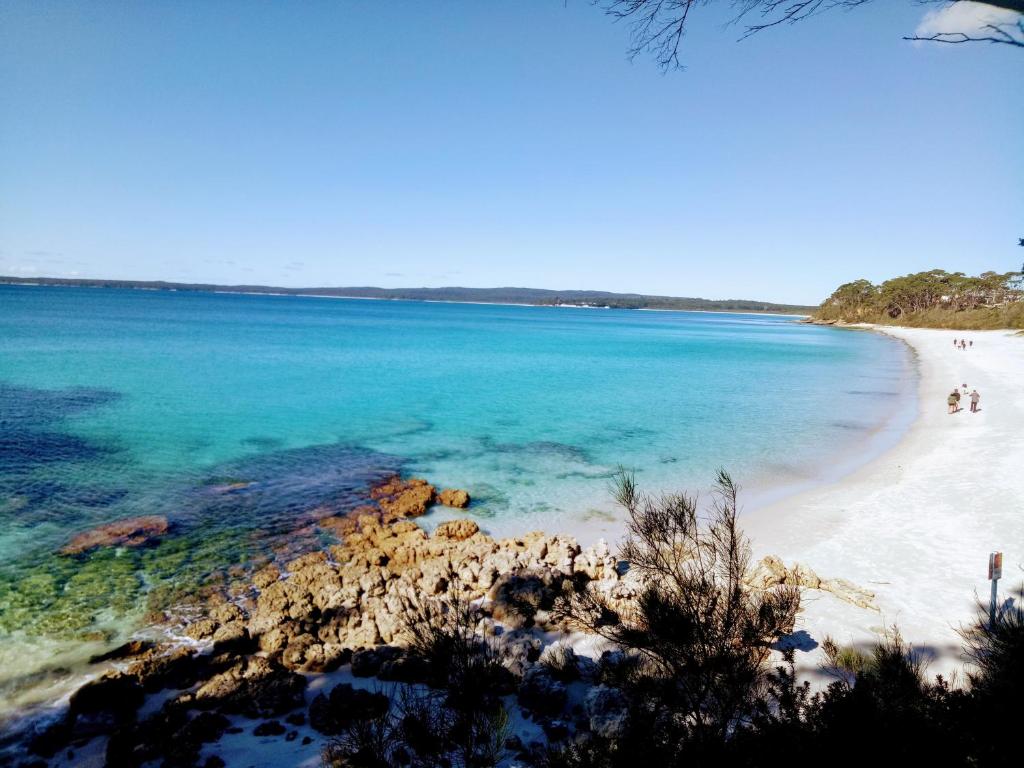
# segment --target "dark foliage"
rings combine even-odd
[[[411,595],[404,603],[404,626],[408,639],[408,654],[413,665],[423,672],[424,686],[404,685],[396,694],[391,708],[379,716],[354,722],[324,750],[323,763],[334,768],[382,768],[444,766],[460,768],[488,768],[495,765],[503,753],[508,719],[501,697],[515,689],[513,677],[503,665],[497,646],[476,633],[478,613],[463,591],[455,573],[449,573],[447,593],[437,600]]]
[[[737,526],[737,487],[726,472],[720,472],[707,519],[702,517],[697,498],[681,494],[652,497],[639,491],[632,476],[623,472],[617,480],[616,497],[628,513],[627,536],[621,555],[643,577],[645,585],[631,614],[622,616],[608,599],[584,583],[566,594],[558,609],[567,621],[614,642],[626,655],[599,672],[617,682],[632,705],[630,721],[639,730],[627,753],[666,765],[718,748],[727,734],[750,718],[768,683],[767,662],[772,641],[791,630],[800,603],[796,588],[783,587],[762,592],[746,588],[750,548]]]

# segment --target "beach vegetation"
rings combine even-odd
[[[738,487],[726,472],[720,471],[708,512],[704,513],[697,497],[684,494],[649,495],[639,490],[631,473],[620,473],[616,485],[616,498],[627,513],[627,534],[621,555],[638,571],[644,585],[633,609],[625,609],[582,582],[566,592],[558,609],[571,624],[611,642],[624,653],[624,661],[607,665],[606,676],[620,686],[625,700],[630,702],[626,741],[630,743],[628,753],[642,763],[673,765],[682,758],[715,751],[729,733],[752,717],[767,686],[772,643],[791,631],[799,608],[799,590],[788,586],[758,591],[747,587],[751,548],[737,525]]]
[[[478,633],[479,609],[468,599],[456,573],[449,573],[445,590],[438,598],[410,593],[403,602],[402,621],[407,653],[407,666],[422,683],[402,685],[392,698],[391,708],[376,717],[351,721],[324,749],[321,762],[330,768],[373,768],[447,766],[466,768],[488,768],[497,764],[505,751],[505,742],[510,734],[509,717],[502,698],[514,689],[513,675],[506,668],[501,650],[493,640]]]
[[[876,285],[867,280],[861,279],[841,285],[821,305],[813,317],[818,322],[862,323],[971,330],[1011,328],[1024,328],[1024,295],[1018,273],[985,272],[977,276],[969,276],[960,272],[952,273],[936,269],[893,278]]]

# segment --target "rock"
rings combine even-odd
[[[562,682],[570,682],[580,677],[575,651],[570,646],[559,643],[553,643],[542,651],[539,662],[546,667],[552,677]]]
[[[164,535],[168,529],[168,522],[165,517],[156,515],[128,518],[103,525],[77,535],[61,550],[61,554],[78,554],[97,547],[112,546],[138,547]]]
[[[819,589],[822,580],[810,569],[807,566],[797,563],[789,570],[789,574],[787,578],[787,583],[802,587],[813,589]]]
[[[772,556],[766,556],[755,566],[747,580],[749,586],[759,589],[769,589],[784,584],[788,575],[788,570],[779,558]]]
[[[371,496],[376,500],[382,511],[384,521],[387,522],[424,515],[435,499],[436,489],[424,480],[417,478],[402,480],[396,477],[372,489]]]
[[[186,647],[164,645],[155,647],[131,663],[126,669],[126,673],[135,677],[147,692],[153,692],[169,686],[181,689],[192,687],[204,661],[197,659],[195,649]]]
[[[467,508],[470,502],[470,497],[467,491],[459,489],[446,489],[441,491],[437,495],[437,500],[442,504],[449,507],[458,508]]]
[[[521,706],[534,713],[544,716],[555,716],[562,712],[567,702],[567,690],[564,684],[554,679],[548,670],[543,667],[532,667],[525,673],[519,687],[517,698]]]
[[[488,597],[493,601],[492,612],[494,619],[513,627],[532,626],[536,612],[542,608],[549,608],[553,605],[556,593],[552,586],[550,574],[535,570],[524,570],[502,575],[488,592]]]
[[[755,567],[746,582],[749,586],[756,589],[766,590],[783,585],[822,590],[831,593],[839,599],[860,607],[872,610],[879,610],[875,601],[875,594],[844,579],[823,579],[807,566],[797,563],[788,569],[778,557],[766,556]]]
[[[205,743],[210,743],[219,740],[225,731],[230,725],[230,721],[224,716],[218,713],[208,712],[199,712],[181,729],[174,735],[173,741],[188,743],[198,746]]]
[[[319,694],[311,704],[309,712],[309,723],[315,730],[326,735],[337,735],[353,722],[360,720],[368,720],[383,716],[390,709],[390,701],[386,695],[355,688],[351,684],[343,683],[332,689],[329,695]]]
[[[236,652],[248,650],[251,644],[251,640],[247,629],[241,621],[233,621],[216,629],[212,637],[214,646],[213,651],[217,653],[231,651]]]
[[[253,575],[252,582],[258,589],[262,590],[279,580],[281,575],[279,569],[273,565],[269,565],[258,571]]]
[[[213,606],[208,612],[208,617],[221,624],[229,624],[236,621],[241,621],[245,618],[244,613],[240,607],[233,603],[225,602]]]
[[[215,633],[218,627],[217,622],[212,619],[204,618],[191,623],[184,630],[185,635],[197,641],[212,637]]]
[[[589,719],[590,730],[597,735],[606,739],[615,740],[623,736],[628,724],[628,709],[621,693],[605,685],[600,685],[589,689],[586,694],[585,701],[585,710]]]
[[[89,662],[91,664],[103,662],[111,660],[120,660],[140,655],[152,650],[157,645],[151,641],[143,640],[132,640],[121,645],[105,653],[90,657]]]
[[[862,608],[878,611],[879,609],[875,601],[875,594],[856,585],[844,579],[836,578],[836,579],[821,580],[819,588],[834,595],[840,599]]]
[[[464,541],[479,532],[479,527],[477,523],[471,520],[463,519],[457,520],[447,521],[438,525],[433,534],[435,538],[445,539],[452,541]]]
[[[133,716],[135,711],[143,704],[144,695],[142,687],[134,676],[118,672],[110,672],[84,685],[72,694],[69,701],[69,711],[72,718],[84,715],[109,714],[118,719],[126,719]]]
[[[227,718],[220,714],[211,712],[200,712],[190,719],[183,707],[165,706],[147,721],[133,728],[116,731],[107,743],[106,762],[108,766],[133,766],[158,759],[162,760],[161,765],[167,768],[190,767],[199,764],[200,752],[204,744],[219,740],[230,724]]]
[[[283,724],[276,720],[271,720],[259,724],[253,731],[254,736],[276,736],[284,734],[287,730]]]
[[[357,677],[369,677],[377,675],[380,671],[383,664],[396,661],[404,655],[403,649],[392,646],[380,646],[356,651],[352,654],[351,667],[352,674]]]
[[[218,709],[224,712],[242,714],[252,718],[275,717],[295,709],[304,703],[304,692],[307,682],[305,677],[277,666],[269,660],[258,656],[252,656],[241,660],[225,671],[213,676],[199,687],[194,694],[187,694],[178,699],[184,704],[207,709]]]

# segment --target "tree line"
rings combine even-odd
[[[1019,272],[1001,273],[987,271],[975,276],[935,269],[892,278],[877,285],[863,278],[841,285],[821,304],[813,318],[820,322],[863,322],[933,327],[976,329],[989,328],[1024,328],[1024,283]]]

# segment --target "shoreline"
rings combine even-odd
[[[874,326],[870,329],[904,341],[913,349],[918,366],[917,409],[911,426],[898,443],[840,480],[787,497],[744,513],[742,521],[756,557],[770,553],[861,584],[876,592],[879,612],[864,610],[824,597],[806,603],[798,624],[817,645],[799,661],[813,668],[821,658],[820,643],[829,635],[839,643],[872,644],[893,626],[930,661],[928,675],[950,675],[961,667],[961,643],[956,629],[974,619],[976,597],[989,594],[986,568],[989,551],[1004,550],[1006,579],[1000,584],[1003,595],[1020,581],[1014,565],[1024,561],[1024,522],[1016,508],[1024,494],[1024,448],[1013,449],[1013,439],[1024,431],[1024,392],[1013,384],[1024,379],[1024,345],[1012,330],[971,332]],[[981,412],[946,414],[945,394],[965,382],[982,393]],[[975,346],[965,351],[949,348],[952,338],[973,338]]]
[[[798,319],[811,317],[806,314],[756,310],[714,309],[682,309],[639,307],[633,308],[602,305],[540,304],[517,302],[462,301],[450,299],[391,298],[380,296],[353,296],[299,293],[287,293],[268,291],[246,291],[143,287],[139,286],[111,286],[71,285],[37,282],[5,282],[0,279],[0,285],[20,287],[69,288],[87,288],[112,290],[137,290],[151,292],[182,293],[207,293],[219,295],[266,296],[293,298],[309,298],[374,301],[453,304],[464,304],[480,306],[511,306],[544,308],[607,309],[621,309],[633,311],[643,311],[720,314],[746,314],[788,317]]]
[[[1001,472],[992,489],[975,474],[986,462],[1013,470],[1024,456],[1024,451],[1009,451],[1010,441],[997,438],[1018,434],[1024,424],[1024,392],[1016,392],[1012,384],[1024,374],[1024,344],[1011,332],[975,332],[973,349],[964,352],[947,349],[954,332],[889,328],[873,330],[903,341],[913,352],[916,396],[912,424],[900,431],[898,441],[832,482],[816,477],[807,489],[793,494],[791,483],[780,490],[780,498],[754,506],[739,519],[754,548],[752,564],[766,555],[781,557],[788,567],[798,562],[825,577],[847,580],[874,592],[879,611],[861,607],[824,590],[805,589],[803,609],[796,623],[797,636],[803,635],[795,661],[803,678],[820,680],[821,642],[829,635],[841,643],[870,644],[889,626],[898,624],[904,637],[932,662],[926,673],[948,675],[961,667],[955,628],[973,619],[973,593],[987,594],[984,567],[988,551],[985,536],[1001,530],[1000,548],[1006,553],[1007,590],[1015,585],[1016,565],[1024,558],[1011,547],[1024,540],[1024,521],[1014,519],[1014,501],[1024,497],[1024,478]],[[951,368],[983,393],[982,413],[947,415],[943,406]],[[1001,504],[1001,514],[988,519],[957,514],[959,503],[984,491],[986,505]],[[944,474],[946,453],[936,430],[952,436],[956,472]],[[449,517],[437,506],[434,514],[418,519],[430,530]],[[333,675],[316,672],[309,677],[311,690],[325,684]],[[892,435],[891,420],[867,441]],[[258,747],[251,739],[240,739],[242,753]],[[67,705],[67,694],[43,710]],[[597,561],[589,550],[584,559]],[[559,534],[539,534],[557,540]],[[451,509],[451,518],[464,517]],[[855,453],[863,457],[863,444]]]

